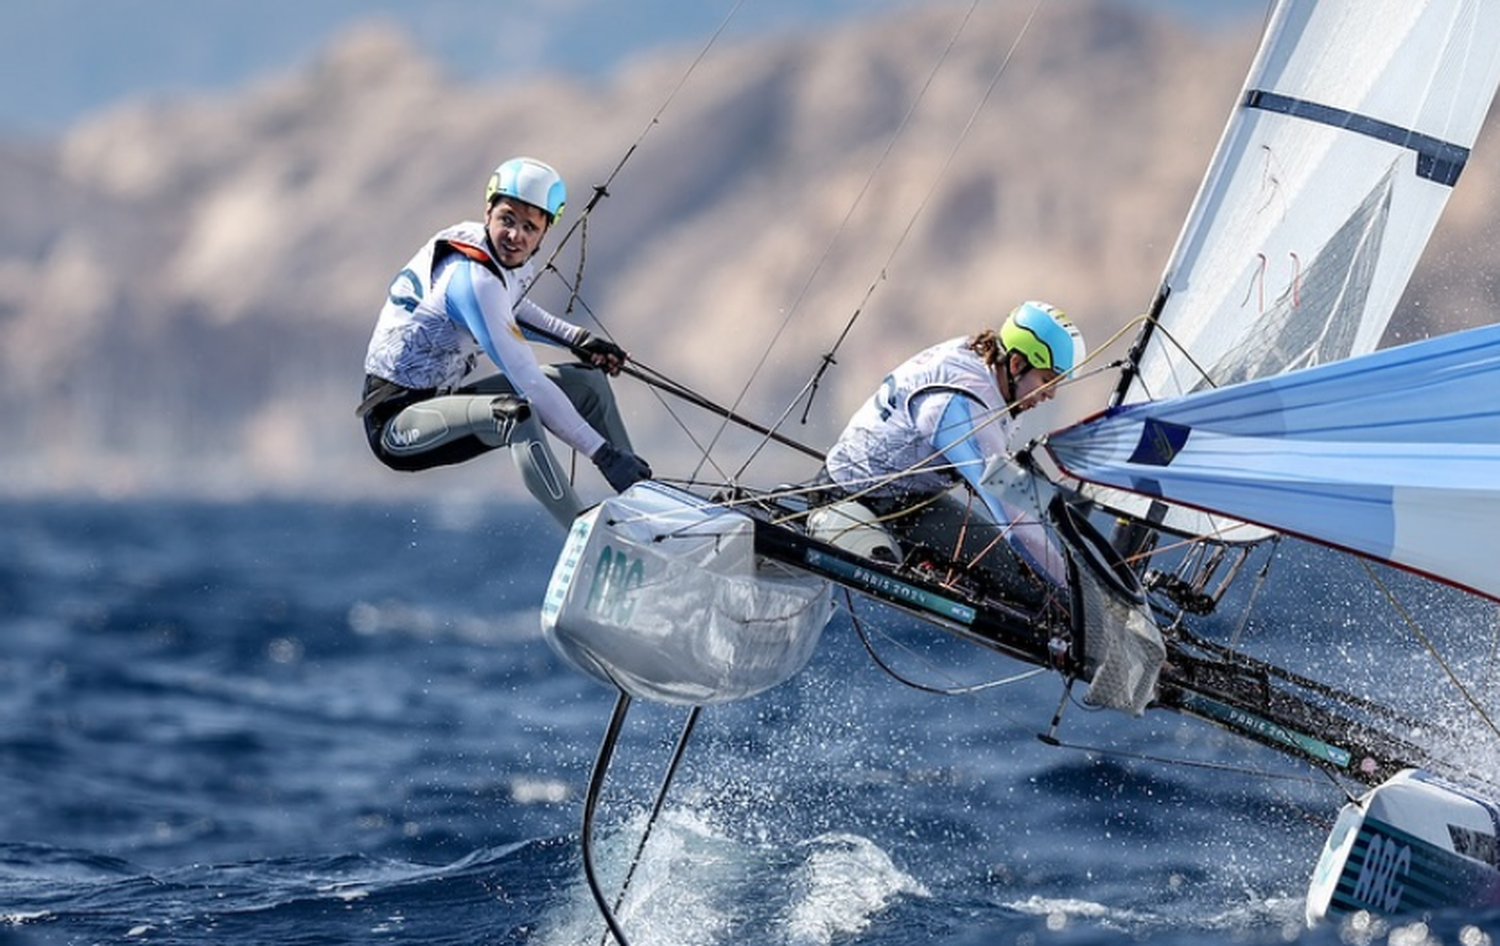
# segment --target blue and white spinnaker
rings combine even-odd
[[[1500,531],[1500,325],[1492,325],[1325,365],[1171,399],[1123,406],[1049,436],[1047,449],[1062,468],[1079,479],[1239,519],[1390,562],[1500,600],[1500,575],[1489,556],[1475,555],[1475,549],[1492,548]]]

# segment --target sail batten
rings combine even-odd
[[[1470,148],[1448,142],[1366,115],[1264,90],[1252,90],[1245,96],[1245,107],[1276,112],[1364,135],[1414,152],[1417,159],[1416,170],[1417,176],[1451,187],[1455,184],[1469,156]]]

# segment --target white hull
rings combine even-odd
[[[1391,915],[1412,914],[1448,907],[1478,907],[1500,903],[1500,844],[1500,806],[1419,770],[1405,770],[1342,809],[1312,877],[1307,900],[1307,917],[1309,924],[1359,911]]]
[[[748,516],[657,483],[643,483],[581,515],[576,521],[554,571],[542,610],[543,631],[552,647],[573,665],[637,698],[679,705],[712,705],[749,697],[788,680],[806,664],[832,612],[829,583],[761,563],[754,552],[754,523]]]

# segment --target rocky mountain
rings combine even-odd
[[[354,415],[367,336],[391,276],[433,230],[480,213],[488,169],[509,154],[530,153],[558,165],[573,188],[568,213],[542,251],[563,248],[537,288],[538,301],[620,341],[644,364],[716,401],[768,422],[783,413],[852,319],[804,426],[799,402],[786,433],[821,447],[890,364],[929,341],[974,330],[1024,298],[1047,298],[1067,308],[1100,344],[1146,306],[1250,58],[1258,25],[1206,33],[1107,0],[1048,5],[1029,26],[1022,5],[983,4],[956,33],[970,7],[942,2],[812,35],[659,55],[592,83],[546,75],[494,85],[453,81],[395,33],[373,25],[345,36],[304,69],[226,95],[131,105],[87,121],[54,142],[0,145],[0,185],[7,197],[0,237],[0,387],[9,419],[0,486],[6,493],[399,495],[416,487],[483,496],[514,493],[516,478],[502,457],[417,477],[389,472],[369,457]],[[1491,245],[1500,213],[1500,175],[1494,158],[1472,161],[1407,302],[1417,310],[1465,322],[1492,321],[1500,294],[1475,247]],[[625,378],[616,386],[642,453],[668,477],[691,475],[717,424],[702,412]],[[763,456],[774,475],[806,476],[807,461]],[[749,437],[726,435],[732,474],[754,448]],[[1478,154],[1500,154],[1491,129]]]

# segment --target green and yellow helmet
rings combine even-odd
[[[1026,301],[1012,310],[1002,324],[998,333],[1002,347],[1007,353],[1019,352],[1033,368],[1054,370],[1063,375],[1073,371],[1085,358],[1085,345],[1081,334],[1060,309],[1044,302]]]

